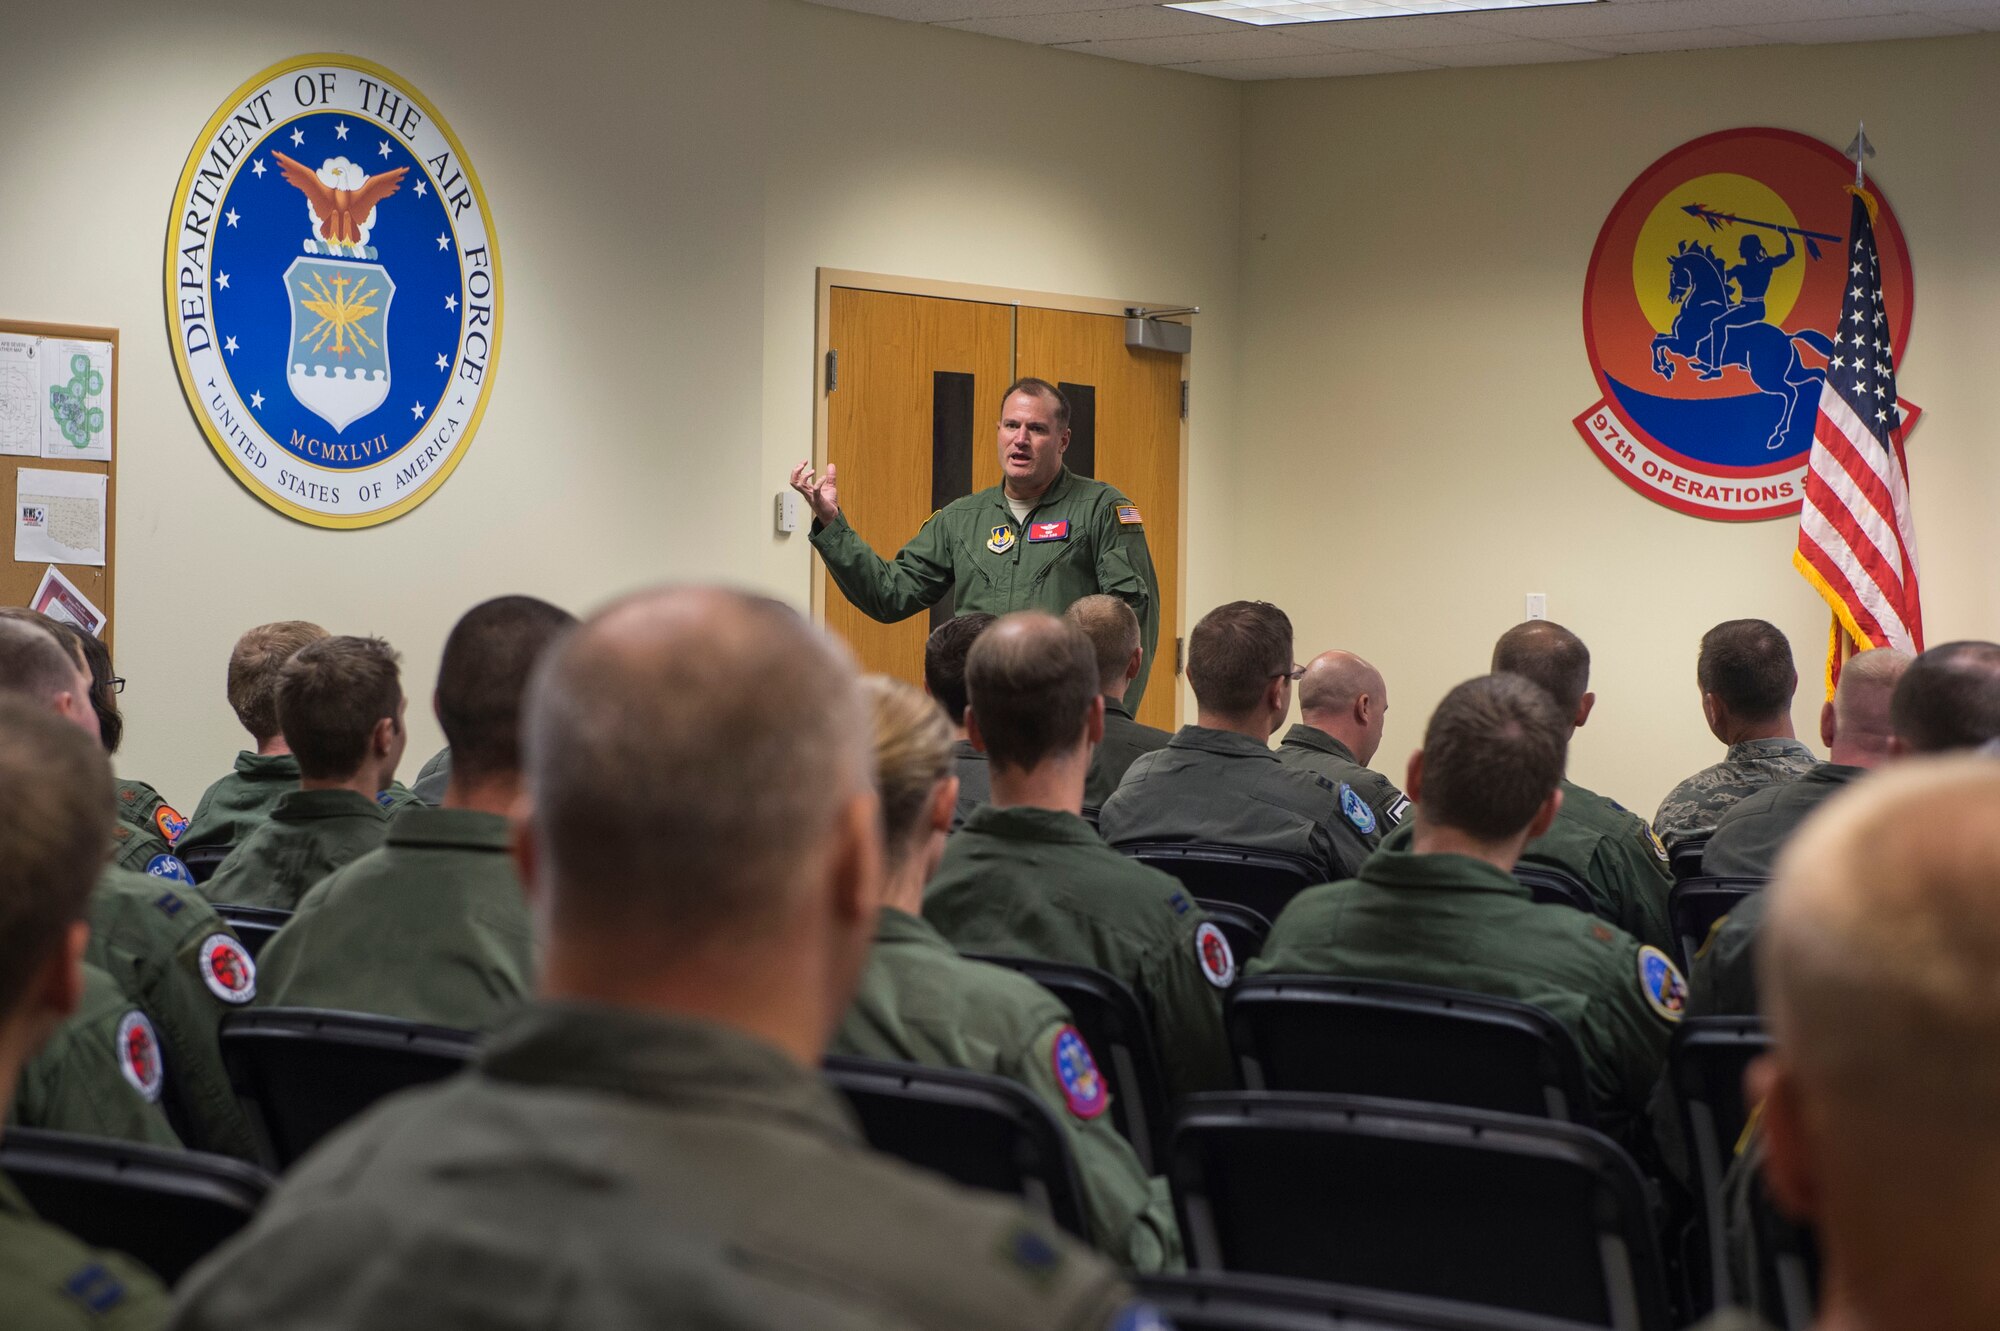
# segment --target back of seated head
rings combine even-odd
[[[1076,751],[1083,739],[1094,702],[1099,696],[1096,656],[1089,640],[1077,625],[1043,612],[1022,610],[1003,617],[976,641],[967,660],[966,679],[972,717],[981,744],[994,766],[1030,771],[1050,758]]]
[[[965,662],[973,643],[995,620],[997,616],[984,612],[971,612],[951,619],[930,634],[926,642],[924,658],[924,687],[943,709],[954,726],[963,726],[967,701],[965,682]]]
[[[1125,601],[1113,595],[1099,593],[1080,598],[1065,611],[1064,617],[1084,633],[1093,649],[1100,690],[1107,692],[1117,689],[1124,680],[1133,655],[1140,650],[1142,643],[1141,627],[1137,615]]]
[[[1498,673],[1468,680],[1449,691],[1427,723],[1422,749],[1417,817],[1421,826],[1451,828],[1483,842],[1502,842],[1525,831],[1564,776],[1570,721],[1546,690],[1512,673]]]
[[[19,696],[45,706],[52,706],[61,695],[81,692],[81,671],[52,621],[32,611],[0,615],[0,692]],[[78,699],[87,704],[87,697]]]
[[[72,624],[58,622],[57,626],[73,643],[84,659],[90,678],[90,701],[97,718],[101,741],[106,752],[114,755],[121,745],[124,722],[113,689],[114,669],[108,647],[97,637]]]
[[[368,756],[370,740],[378,723],[386,718],[399,722],[403,699],[396,652],[383,639],[336,635],[314,642],[294,653],[280,668],[277,690],[277,710],[280,727],[305,779],[340,780],[356,774]]]
[[[82,920],[112,833],[112,779],[102,747],[27,696],[0,696],[0,788],[10,793],[0,804],[0,1021],[14,1017],[34,979],[72,925]],[[12,636],[18,625],[0,622],[0,640]]]
[[[330,636],[324,628],[306,621],[281,621],[260,625],[245,632],[234,646],[227,667],[226,686],[228,702],[243,727],[260,746],[282,734],[277,712],[277,683],[282,666],[302,647]]]
[[[932,828],[930,816],[936,799],[937,787],[953,775],[953,731],[940,709],[929,696],[905,682],[883,675],[868,675],[860,682],[873,716],[873,748],[886,858],[893,864],[903,859]]]
[[[1496,642],[1491,663],[1492,671],[1525,677],[1546,691],[1566,715],[1573,716],[1579,711],[1589,690],[1590,654],[1584,643],[1572,632],[1549,620],[1528,620],[1508,630]]]
[[[1275,605],[1259,601],[1234,601],[1214,608],[1197,623],[1188,640],[1187,674],[1200,708],[1225,717],[1243,716],[1255,710],[1273,680],[1289,672],[1293,664],[1293,627],[1287,615]]]
[[[547,898],[546,919],[555,941],[604,942],[607,961],[632,950],[631,937],[674,940],[668,949],[648,947],[633,961],[658,970],[712,942],[740,949],[780,929],[809,885],[822,875],[858,796],[871,829],[875,820],[869,716],[851,657],[841,645],[775,600],[715,588],[670,586],[617,601],[562,638],[544,655],[530,688],[524,731],[524,775],[533,804],[531,887]]]
[[[482,602],[460,618],[444,644],[435,697],[437,716],[450,748],[454,779],[465,782],[518,773],[520,766],[520,725],[528,681],[540,656],[561,634],[576,624],[574,615],[547,602],[528,596],[505,596]]]
[[[1917,657],[1897,683],[1890,710],[1891,726],[1903,752],[1925,754],[1975,748],[2000,735],[2000,644],[1981,641],[1958,641],[1929,649]]]
[[[1777,719],[1789,710],[1799,680],[1788,640],[1774,625],[1759,619],[1738,619],[1717,624],[1702,637],[1697,667],[1698,684],[1703,693],[1715,696],[1731,715],[1749,723]]]
[[[1844,662],[1834,696],[1823,710],[1822,737],[1829,746],[1829,760],[1842,765],[1873,766],[1891,756],[1893,731],[1891,708],[1893,695],[1914,658],[1899,650],[1885,647],[1861,651]],[[1826,731],[1829,718],[1833,729]]]

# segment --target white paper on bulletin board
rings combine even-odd
[[[105,566],[105,518],[107,478],[105,474],[22,468],[17,472],[14,554],[16,562]]]
[[[40,338],[20,334],[0,334],[0,455],[40,456]]]
[[[112,345],[107,342],[42,339],[41,344],[40,444],[42,457],[102,461],[111,459],[112,419]]]

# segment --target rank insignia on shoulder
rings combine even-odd
[[[153,857],[147,864],[145,871],[149,875],[194,886],[195,882],[191,872],[182,860],[170,853],[163,853]]]
[[[392,805],[396,797],[393,793],[387,790],[377,792],[375,799],[379,806],[386,809]]]
[[[1122,525],[1142,525],[1142,519],[1140,511],[1137,507],[1129,504],[1117,507],[1116,512],[1118,522]]]
[[[1035,543],[1057,541],[1067,541],[1070,525],[1067,519],[1054,521],[1031,523],[1028,529],[1028,542]]]
[[[154,814],[155,825],[170,846],[176,843],[188,827],[188,820],[169,806],[163,804]]]
[[[1185,914],[1190,908],[1191,904],[1185,893],[1177,890],[1169,896],[1168,903],[1176,915]]]
[[[1385,812],[1385,815],[1392,826],[1401,824],[1412,806],[1411,802],[1407,796],[1398,795]]]
[[[1053,1069],[1061,1086],[1067,1106],[1078,1118],[1088,1120],[1100,1116],[1108,1105],[1108,1090],[1084,1039],[1073,1026],[1065,1025],[1057,1034],[1052,1049]]]
[[[1343,814],[1358,833],[1371,836],[1379,826],[1374,812],[1350,785],[1340,782],[1339,789],[1340,806]]]
[[[169,891],[163,893],[153,901],[154,905],[170,918],[178,914],[184,906],[183,900],[175,893]]]
[[[1167,1321],[1158,1309],[1148,1303],[1132,1303],[1121,1308],[1110,1325],[1109,1331],[1173,1331],[1173,1324]]]
[[[1195,935],[1196,955],[1204,977],[1217,989],[1227,989],[1236,977],[1237,966],[1229,942],[1218,926],[1205,920],[1197,929]]]
[[[252,1001],[256,993],[256,966],[243,944],[229,934],[215,933],[202,940],[199,955],[199,967],[204,983],[215,997],[232,1005],[243,1005]]]
[[[1683,1018],[1687,1001],[1687,985],[1679,971],[1662,951],[1650,945],[1641,945],[1638,954],[1639,979],[1645,998],[1659,1016],[1671,1023],[1679,1023]]]
[[[93,1262],[80,1268],[63,1282],[62,1291],[95,1314],[101,1315],[109,1312],[125,1300],[126,1290],[122,1283],[101,1264]]]
[[[120,1069],[130,1085],[149,1103],[158,1102],[163,1078],[163,1063],[158,1040],[153,1025],[143,1012],[134,1009],[126,1013],[119,1023],[116,1033],[116,1053]]]
[[[992,527],[986,547],[991,553],[1004,554],[1013,548],[1017,537],[1011,527],[1003,524]]]
[[[1013,1265],[1038,1282],[1044,1282],[1053,1277],[1063,1264],[1063,1252],[1049,1238],[1024,1222],[1008,1231],[1002,1242],[1002,1255]]]

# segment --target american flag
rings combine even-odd
[[[1835,619],[1835,650],[1828,679],[1837,676],[1839,639],[1845,632],[1859,648],[1890,646],[1912,653],[1923,650],[1916,551],[1890,330],[1884,305],[1878,253],[1868,201],[1856,189],[1852,206],[1846,292],[1815,422],[1794,564],[1828,602]]]

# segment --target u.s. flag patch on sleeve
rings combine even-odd
[[[1121,525],[1143,525],[1140,511],[1135,505],[1127,505],[1119,506],[1116,510],[1118,520]]]

